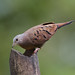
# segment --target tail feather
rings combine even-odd
[[[75,20],[71,20],[73,21],[69,21],[64,23],[58,23],[56,24],[58,28],[56,29],[58,29],[64,26],[71,24],[73,22],[75,22]]]

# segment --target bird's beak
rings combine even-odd
[[[15,45],[16,47],[16,43],[13,43],[12,45],[12,49]]]

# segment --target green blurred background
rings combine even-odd
[[[12,41],[15,35],[22,33],[33,26],[40,24],[40,23],[49,22],[53,21],[57,23],[58,22],[63,22],[73,20],[75,20],[75,0],[0,0],[0,75],[10,75],[9,64],[9,59],[12,43]],[[57,32],[42,48],[38,53],[39,62],[40,66],[41,75],[75,75],[75,23],[73,23],[68,26],[64,27],[57,31]],[[23,53],[24,51],[24,49],[23,49],[18,46],[16,46],[15,49],[16,49]]]

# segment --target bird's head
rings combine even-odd
[[[12,48],[15,46],[20,44],[23,40],[23,34],[18,34],[20,35],[15,36],[13,40]]]

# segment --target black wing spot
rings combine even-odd
[[[37,34],[39,34],[39,31],[37,29]]]
[[[53,22],[47,22],[49,23],[45,23],[42,25],[54,24]]]
[[[43,35],[44,38],[47,38],[45,37],[47,36]]]
[[[35,32],[34,35],[36,36]]]
[[[48,26],[51,28],[52,28],[52,26]]]
[[[37,40],[37,38],[33,39],[36,40]]]
[[[39,37],[38,35],[37,37]]]
[[[42,29],[44,28],[42,27],[41,27]]]
[[[46,30],[46,32],[50,35],[52,34]]]
[[[47,30],[42,30],[45,31]]]
[[[50,35],[52,34],[46,30],[42,30],[48,33]]]

